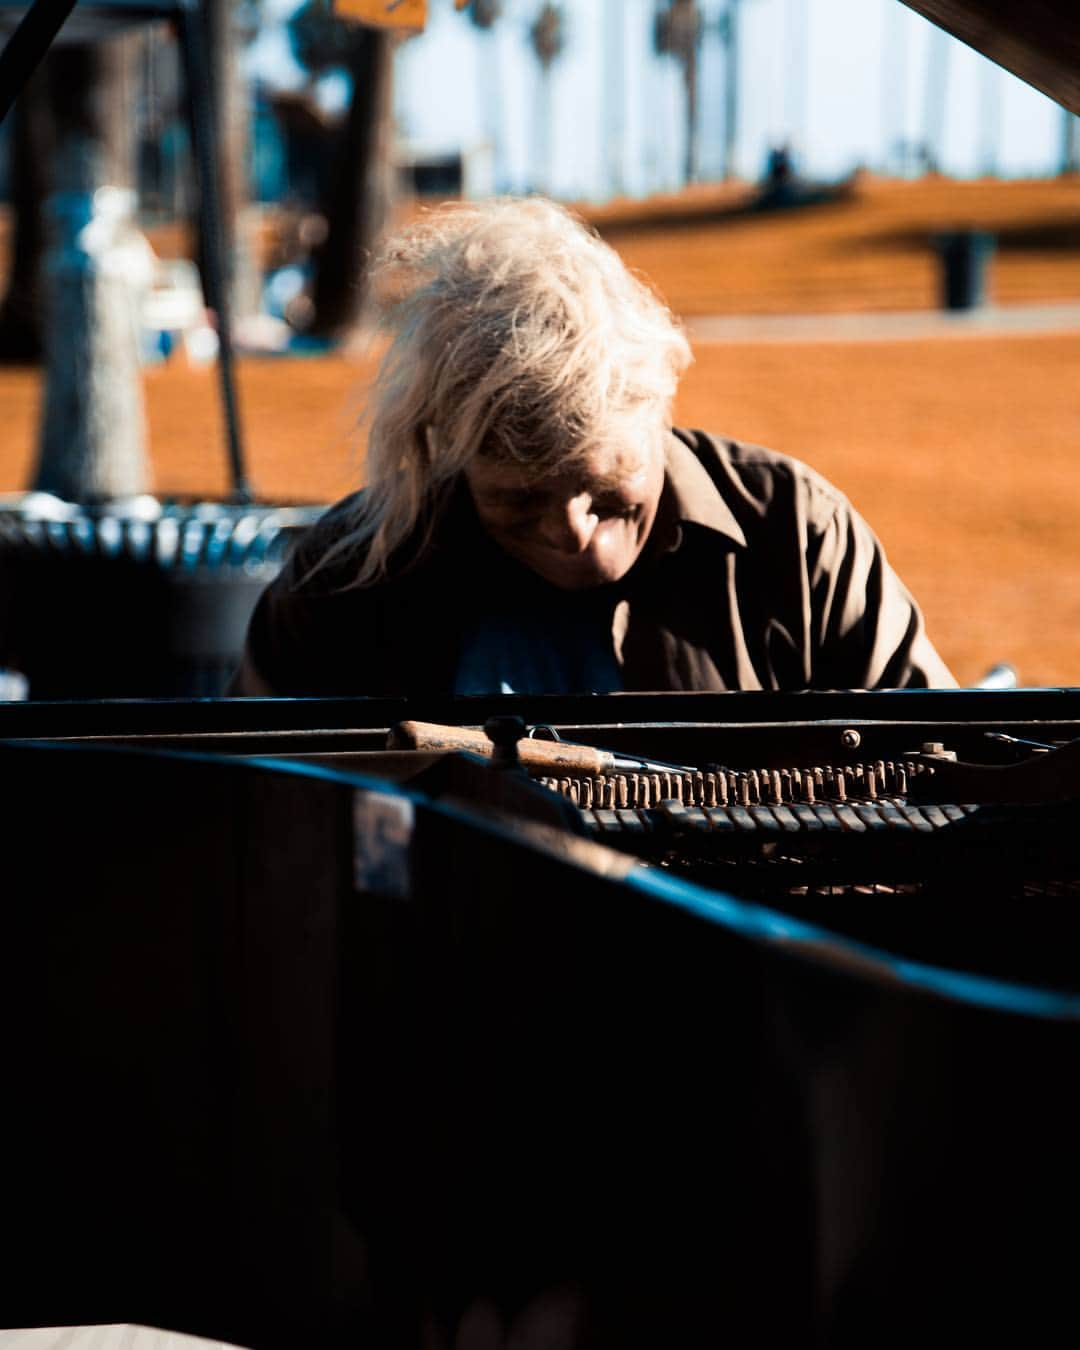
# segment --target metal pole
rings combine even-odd
[[[205,30],[197,0],[185,0],[179,7],[179,36],[188,92],[199,193],[199,228],[204,296],[209,306],[216,312],[219,345],[218,366],[234,501],[244,504],[253,500],[253,492],[246,476],[234,376],[234,359],[231,336],[231,307],[221,231],[221,196],[216,155],[214,108]]]
[[[22,88],[47,53],[54,39],[75,6],[76,0],[35,0],[0,53],[0,125],[2,123]]]

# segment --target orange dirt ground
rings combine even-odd
[[[877,529],[895,565],[924,605],[933,638],[961,681],[975,681],[994,661],[1011,661],[1026,685],[1080,684],[1080,532],[1072,528],[1080,496],[1080,331],[1050,335],[978,333],[900,341],[700,343],[678,399],[677,420],[783,449],[808,460],[844,489]],[[623,216],[611,239],[686,315],[925,309],[934,305],[936,276],[930,236],[953,225],[989,228],[1000,242],[990,278],[996,304],[1080,301],[1080,181],[954,184],[932,178],[915,184],[861,180],[845,203],[758,218],[723,215],[736,194],[700,191],[679,198],[680,224],[665,223],[673,203],[597,210],[600,225]],[[363,450],[352,431],[371,360],[335,354],[327,357],[247,359],[241,363],[240,389],[253,481],[268,499],[329,500],[359,481]],[[220,495],[226,488],[215,375],[174,361],[145,373],[149,436],[158,493]],[[0,369],[0,492],[23,489],[31,479],[40,380],[35,370]]]

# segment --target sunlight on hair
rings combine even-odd
[[[408,538],[433,529],[450,484],[475,454],[519,466],[536,479],[587,455],[634,425],[645,441],[667,422],[679,377],[692,358],[686,338],[666,306],[593,231],[565,209],[540,197],[448,204],[430,211],[389,241],[374,266],[373,283],[391,339],[377,374],[366,415],[369,426],[365,491],[350,529],[318,565],[351,550],[359,556],[353,585],[368,585],[385,574],[390,557]]]

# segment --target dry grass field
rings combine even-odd
[[[699,342],[677,406],[681,422],[767,444],[805,458],[841,486],[877,528],[895,564],[924,605],[934,639],[962,682],[972,681],[998,659],[1014,662],[1026,684],[1080,684],[1080,458],[1080,329],[1040,335],[984,331],[911,340]],[[931,179],[916,183],[860,181],[844,202],[756,218],[737,211],[738,194],[700,191],[671,202],[608,208],[594,215],[631,264],[644,270],[684,316],[929,309],[935,303],[936,275],[931,236],[953,226],[989,228],[999,240],[991,277],[992,300],[1003,305],[1080,301],[1080,181],[957,184]],[[327,500],[350,488],[361,476],[362,450],[352,430],[371,364],[364,357],[249,358],[241,364],[240,385],[253,480],[266,499]],[[176,362],[146,371],[149,435],[159,494],[217,494],[227,488],[214,374]],[[30,481],[40,385],[35,370],[0,370],[0,491],[21,489]]]

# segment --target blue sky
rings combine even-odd
[[[678,187],[683,155],[682,82],[676,62],[652,53],[653,0],[564,0],[568,41],[545,89],[527,35],[541,0],[504,0],[504,15],[491,34],[480,34],[449,0],[431,0],[428,31],[402,45],[397,58],[396,114],[400,136],[420,153],[477,150],[478,182],[503,190],[541,189],[563,196],[601,200],[618,190],[639,195]],[[794,147],[802,171],[823,178],[838,178],[859,164],[895,172],[903,167],[898,143],[920,141],[931,124],[939,162],[947,172],[969,177],[989,169],[1010,176],[1053,173],[1060,166],[1063,115],[1056,104],[935,29],[897,0],[741,0],[739,124],[735,165],[740,176],[758,176],[770,145],[786,141]],[[724,56],[714,28],[704,42],[701,73],[702,170],[706,178],[720,175],[723,159]],[[269,29],[254,54],[259,67],[283,83],[295,83],[283,37]],[[727,0],[699,0],[708,24],[715,24]],[[268,10],[286,13],[296,0],[263,0]],[[928,80],[935,63],[947,72],[944,83]],[[323,92],[330,104],[343,92],[331,84]],[[617,60],[617,78],[607,78]]]

